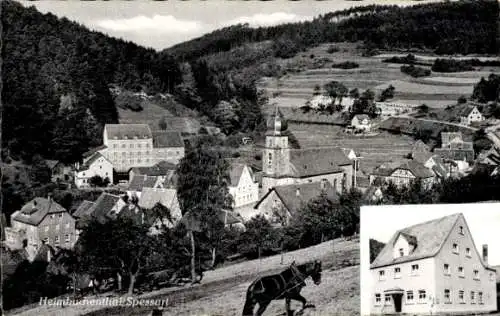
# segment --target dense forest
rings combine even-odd
[[[299,51],[304,48],[323,43],[339,41],[364,41],[367,48],[380,49],[412,49],[417,48],[430,50],[441,54],[470,53],[485,53],[494,54],[499,52],[498,23],[499,4],[494,0],[444,2],[406,7],[373,5],[329,13],[318,17],[311,21],[292,23],[269,27],[252,28],[247,25],[240,25],[223,28],[196,39],[173,46],[166,51],[184,61],[196,59],[203,56],[230,50],[245,43],[259,42],[269,40],[278,41],[288,45],[277,45],[275,54],[280,56],[279,47]]]

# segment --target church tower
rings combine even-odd
[[[277,185],[286,184],[286,177],[290,175],[290,155],[289,140],[287,134],[287,123],[277,106],[274,114],[270,116],[267,122],[267,129],[265,145],[262,158],[263,166],[263,173],[262,182],[263,194],[271,188]]]

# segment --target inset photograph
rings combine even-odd
[[[361,210],[361,315],[371,315],[406,314],[417,315],[492,314],[499,315],[500,259],[500,203],[477,203],[470,204],[395,205],[375,206],[363,206]]]

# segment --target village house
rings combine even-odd
[[[157,203],[165,207],[170,211],[170,215],[172,220],[171,223],[168,219],[162,218],[158,218],[153,221],[152,226],[152,233],[158,232],[162,224],[170,228],[174,227],[182,217],[182,214],[179,203],[176,189],[154,188],[144,188],[141,195],[138,205],[141,209],[146,210],[150,210],[154,208]]]
[[[353,126],[356,130],[360,130],[366,132],[370,132],[371,128],[371,120],[369,116],[365,114],[358,114],[353,117],[351,121],[351,126]]]
[[[475,155],[472,142],[464,141],[462,137],[462,133],[458,132],[441,132],[441,148],[435,148],[434,153],[439,155],[444,159],[448,160],[452,160],[456,162],[464,162],[468,165],[474,161]]]
[[[416,161],[421,163],[425,163],[433,154],[431,152],[431,148],[421,140],[417,140],[413,145],[411,153],[411,158]]]
[[[286,133],[287,129],[287,122],[277,107],[275,114],[270,117],[267,123],[268,131],[266,137],[262,161],[263,165],[262,184],[262,191],[264,194],[271,188],[284,185],[321,182],[326,178],[339,194],[344,190],[348,190],[352,187],[353,169],[353,165],[352,161],[348,159],[341,148],[333,147],[325,147],[301,149],[291,149],[289,145],[289,140]]]
[[[128,204],[128,199],[120,196],[104,192],[103,192],[95,202],[85,201],[81,204],[73,214],[77,221],[78,235],[82,228],[86,226],[89,221],[96,220],[102,224],[107,222],[107,221],[116,219],[123,207]]]
[[[159,161],[154,165],[150,167],[134,167],[129,170],[129,183],[134,176],[142,175],[153,176],[157,176],[164,177],[164,180],[168,178],[175,182],[175,175],[176,165],[172,163],[165,161]]]
[[[152,131],[153,141],[153,160],[155,164],[162,161],[166,161],[174,164],[178,164],[180,160],[184,157],[185,153],[185,145],[180,133],[175,131]]]
[[[392,100],[394,101],[386,102],[381,102],[377,101],[376,100],[375,105],[379,111],[381,117],[387,117],[399,115],[407,113],[414,111],[414,109],[418,107],[418,105],[412,104],[408,104],[401,102],[396,101],[398,100]]]
[[[79,188],[87,187],[91,186],[90,179],[93,177],[98,176],[102,178],[103,180],[108,179],[111,184],[113,183],[113,167],[112,163],[101,154],[98,152],[96,152],[86,159],[82,165],[76,164],[76,169],[74,173],[74,179],[76,187]]]
[[[225,229],[232,229],[240,231],[245,231],[246,229],[243,219],[239,214],[233,211],[229,210],[220,210],[217,214],[217,218],[221,221]],[[187,229],[195,231],[201,231],[201,222],[199,218],[195,218],[190,212],[186,212],[178,223],[184,225]]]
[[[134,198],[138,200],[141,198],[142,191],[146,188],[175,188],[174,178],[175,179],[174,175],[160,176],[137,175],[132,178],[126,191],[129,198]]]
[[[50,194],[47,198],[37,197],[25,204],[22,208],[11,215],[11,226],[5,228],[6,244],[10,249],[18,249],[25,248],[28,254],[30,260],[32,260],[42,245],[47,244],[62,248],[72,249],[77,239],[75,227],[75,219],[71,216],[67,210],[53,200]]]
[[[73,168],[57,160],[46,160],[46,163],[51,172],[51,181],[56,183],[61,182],[72,182],[73,178]]]
[[[444,314],[463,314],[488,313],[497,309],[496,276],[496,271],[488,265],[487,246],[483,245],[482,257],[478,252],[463,214],[459,213],[405,228],[396,232],[371,264],[370,273],[373,283],[370,300],[371,314],[423,314],[427,315]]]
[[[262,215],[274,225],[279,226],[289,224],[291,218],[296,216],[300,213],[302,208],[311,200],[318,197],[323,193],[333,202],[338,203],[339,197],[335,189],[327,180],[319,182],[296,184],[274,187],[263,196],[254,207],[255,211],[253,216]]]
[[[259,185],[255,178],[251,168],[248,165],[239,163],[232,163],[229,170],[230,182],[228,186],[229,192],[233,199],[233,208],[236,208],[253,203],[258,201],[259,196]]]
[[[436,174],[424,166],[423,164],[416,161],[411,160],[403,163],[396,162],[386,163],[376,168],[370,175],[370,184],[372,185],[376,182],[383,183],[387,183],[391,182],[399,187],[410,185],[412,181],[420,180],[424,188],[430,188],[436,181]]]
[[[481,122],[485,120],[485,118],[481,112],[479,110],[477,106],[472,106],[474,107],[468,107],[464,109],[460,115],[460,124],[465,125],[471,125],[472,123]]]

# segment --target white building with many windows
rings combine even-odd
[[[477,250],[463,214],[458,213],[402,229],[396,232],[380,252],[370,266],[370,273],[372,287],[370,291],[370,314],[462,314],[485,313],[497,310],[496,291],[496,271],[488,265],[488,248],[483,244],[482,255]]]

